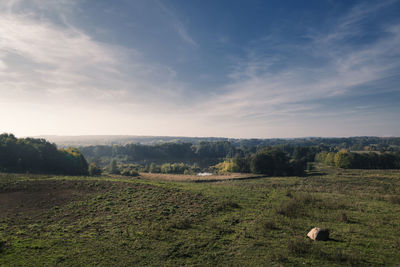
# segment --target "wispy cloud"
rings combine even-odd
[[[105,101],[109,103],[124,103],[132,105],[142,105],[145,98],[148,103],[157,102],[164,102],[168,99],[179,101],[179,94],[184,85],[175,79],[177,73],[168,66],[146,63],[141,57],[140,53],[132,48],[128,49],[120,46],[106,44],[95,40],[86,33],[68,23],[56,25],[49,20],[36,15],[24,12],[17,12],[20,2],[10,1],[8,11],[0,13],[0,78],[0,90],[3,96],[0,101],[9,101],[13,95],[15,101],[34,100],[41,101],[53,97],[63,97],[63,101],[82,101],[82,96],[86,96],[85,102]]]
[[[25,1],[6,1],[8,7],[0,12],[0,131],[25,131],[38,134],[46,131],[55,132],[84,131],[85,128],[68,127],[76,120],[92,120],[101,125],[103,119],[116,127],[125,120],[125,127],[131,130],[136,129],[137,133],[142,133],[133,126],[126,126],[128,122],[141,122],[141,126],[149,124],[144,122],[145,118],[156,118],[160,113],[164,116],[175,111],[177,106],[184,101],[183,92],[186,84],[176,79],[176,72],[171,67],[155,63],[148,63],[136,49],[99,42],[81,29],[75,27],[68,23],[71,6],[57,5],[60,19],[55,23],[47,15],[46,5],[42,2],[43,6],[33,12],[25,11]],[[39,110],[43,111],[41,117],[42,122],[35,125],[30,122],[40,119],[37,115]],[[90,109],[98,111],[99,117],[91,117]],[[14,112],[15,120],[9,120],[6,114]],[[108,129],[104,132],[112,133],[112,129]],[[49,128],[46,123],[55,126]],[[71,117],[65,116],[71,113]],[[50,7],[55,8],[53,3]]]
[[[12,88],[24,91],[28,95],[33,91],[38,97],[52,92],[77,91],[88,89],[88,84],[97,81],[97,77],[111,76],[118,75],[117,62],[118,55],[112,48],[98,43],[82,32],[73,28],[60,28],[46,22],[36,20],[24,15],[3,14],[0,18],[0,48],[1,52],[0,57],[4,66],[1,74],[3,78],[0,84],[0,91],[9,91],[12,83]],[[25,80],[26,84],[20,82]]]
[[[182,23],[176,22],[175,24],[175,28],[179,35],[184,41],[193,46],[198,46],[196,42],[190,37],[187,31],[183,25]]]
[[[301,120],[307,117],[324,117],[324,107],[318,100],[348,95],[357,90],[357,94],[363,94],[361,87],[378,80],[397,75],[400,68],[400,63],[397,59],[400,55],[400,25],[382,25],[381,36],[375,41],[361,47],[346,43],[346,39],[350,38],[360,31],[358,23],[382,8],[391,8],[388,4],[380,5],[370,6],[363,5],[355,7],[351,12],[338,20],[329,32],[313,36],[308,42],[296,43],[279,43],[279,36],[272,36],[253,42],[246,48],[247,57],[237,61],[233,71],[230,75],[231,82],[224,86],[203,109],[207,110],[207,116],[212,120],[218,113],[218,120],[224,123],[220,118],[222,114],[231,121],[235,121],[240,125],[251,124],[267,124],[271,119],[278,125],[288,119],[293,121],[293,116]],[[338,110],[335,114],[339,117],[349,110]],[[301,55],[302,59],[295,59]]]
[[[161,9],[169,18],[170,22],[172,26],[183,41],[190,45],[197,48],[198,44],[194,40],[189,34],[185,26],[173,11],[160,1],[156,0],[156,2]]]
[[[330,117],[328,124],[336,121],[331,119],[342,116],[348,119],[361,112],[371,117],[371,110],[379,108],[373,103],[358,103],[351,108],[342,106],[336,110],[326,106],[329,99],[344,98],[370,94],[366,86],[391,77],[398,83],[400,66],[400,24],[377,24],[379,34],[361,45],[354,45],[354,37],[363,37],[362,25],[376,12],[390,8],[392,2],[358,5],[342,17],[337,18],[334,25],[326,32],[311,31],[303,35],[301,41],[282,38],[278,28],[271,35],[247,42],[240,53],[236,53],[239,48],[233,42],[234,38],[221,37],[217,42],[235,47],[232,57],[232,69],[223,86],[202,90],[203,84],[192,85],[181,80],[186,70],[178,70],[147,58],[138,48],[101,42],[74,22],[73,16],[77,1],[69,0],[56,1],[46,0],[5,0],[0,2],[0,126],[21,131],[37,127],[36,133],[72,133],[89,133],[79,129],[85,129],[86,125],[95,133],[158,134],[246,136],[297,136],[308,133],[301,124],[308,120],[309,125],[324,123],[324,119]],[[189,23],[183,23],[172,9],[156,1],[161,9],[166,32],[176,38],[174,44],[185,44],[191,52],[197,52],[196,60],[206,54],[188,27]],[[216,74],[200,68],[199,75],[213,79]],[[196,66],[197,61],[179,67]],[[397,86],[389,86],[390,90],[399,90]],[[5,114],[14,113],[15,120]],[[380,86],[379,90],[384,91],[386,87]]]

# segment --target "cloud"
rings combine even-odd
[[[309,132],[302,124],[305,120],[312,120],[311,125],[321,123],[328,124],[335,120],[322,121],[326,118],[343,116],[347,119],[374,107],[375,103],[358,103],[353,109],[343,108],[335,110],[326,106],[327,100],[369,94],[366,86],[399,74],[400,25],[394,23],[390,25],[379,24],[381,34],[369,42],[360,46],[348,41],[355,36],[362,36],[363,30],[360,25],[370,17],[373,12],[389,8],[389,4],[372,6],[364,4],[356,7],[343,17],[339,18],[328,32],[311,32],[300,42],[281,38],[277,29],[274,34],[250,41],[243,49],[244,56],[233,55],[233,65],[224,85],[213,89],[202,90],[202,83],[195,86],[178,79],[184,75],[172,67],[149,60],[133,47],[127,47],[101,42],[82,28],[74,25],[74,11],[79,1],[21,0],[9,0],[0,2],[0,124],[3,129],[18,129],[25,134],[60,133],[146,134],[213,135],[242,137],[293,136]],[[192,47],[199,47],[184,25],[171,10],[166,8],[162,3],[156,1],[167,16],[169,25],[184,43]],[[399,90],[392,85],[380,90]],[[207,72],[205,76],[213,78],[215,74]],[[221,43],[232,42],[223,37]],[[313,135],[323,134],[323,129],[315,127],[321,130]],[[6,115],[13,113],[15,120]]]
[[[175,28],[179,35],[184,41],[193,46],[198,46],[196,42],[190,37],[182,23],[177,22],[176,24],[175,22]]]
[[[156,0],[155,1],[160,8],[168,17],[172,26],[183,41],[190,45],[194,47],[197,47],[198,45],[194,40],[189,34],[186,28],[179,18],[176,15],[173,11],[160,1]]]
[[[67,23],[68,8],[60,4],[57,9],[65,21],[61,24],[55,24],[39,11],[32,13],[20,11],[24,2],[14,1],[8,1],[9,10],[0,14],[0,75],[1,79],[0,83],[1,101],[29,102],[34,101],[49,103],[55,100],[65,103],[86,103],[138,105],[155,104],[159,105],[164,103],[180,101],[180,93],[185,85],[181,82],[176,80],[176,72],[168,66],[154,63],[147,63],[138,51],[133,48],[129,48],[103,43],[95,40],[85,32]],[[44,10],[45,6],[38,9]]]
[[[323,105],[319,100],[332,98],[345,97],[350,94],[368,94],[360,88],[373,82],[397,75],[400,68],[400,63],[397,59],[400,55],[400,28],[399,24],[381,26],[381,35],[368,45],[356,45],[346,41],[360,31],[359,25],[360,21],[367,20],[371,13],[383,8],[388,8],[388,5],[370,6],[363,5],[356,7],[343,17],[338,19],[336,23],[329,32],[312,36],[308,41],[289,43],[285,40],[279,43],[280,36],[271,36],[250,42],[246,49],[246,57],[237,61],[233,71],[229,76],[231,81],[221,88],[211,101],[200,108],[208,111],[207,115],[210,119],[229,124],[233,121],[239,125],[246,125],[267,124],[273,121],[277,127],[286,121],[303,120],[307,118],[318,118],[322,119],[328,114]],[[334,116],[339,117],[344,114],[355,113],[348,110],[337,110]],[[223,120],[221,116],[228,118]]]
[[[74,28],[60,28],[46,22],[33,20],[30,16],[3,14],[0,18],[0,48],[1,52],[0,59],[7,68],[3,68],[1,75],[5,78],[0,83],[0,90],[10,90],[9,84],[14,84],[11,88],[18,89],[27,93],[34,91],[39,95],[54,92],[58,90],[64,91],[68,88],[70,92],[89,88],[83,84],[96,81],[96,76],[101,77],[105,75],[110,76],[117,75],[117,55],[112,48],[97,43],[84,33]],[[21,83],[23,81],[28,83]]]
[[[157,116],[165,116],[176,111],[185,100],[183,92],[187,85],[176,78],[176,71],[168,66],[148,61],[135,49],[104,43],[96,40],[81,29],[73,26],[70,5],[73,1],[56,5],[52,0],[50,6],[46,6],[47,1],[39,1],[37,7],[25,8],[26,1],[9,1],[1,3],[9,7],[0,12],[0,130],[26,134],[40,134],[49,129],[54,133],[85,133],[82,121],[93,120],[99,128],[102,123],[113,125],[118,132],[122,130],[116,126],[122,124],[126,132],[141,133],[134,125],[139,122],[146,129],[144,120],[157,120]],[[49,18],[47,7],[58,11],[52,12]],[[86,124],[90,129],[85,130],[94,132],[92,124]],[[10,120],[8,114],[13,114],[14,120]],[[35,121],[40,119],[40,123],[33,127]],[[99,118],[91,117],[97,112]],[[53,126],[46,126],[46,121]],[[107,127],[102,127],[98,132]],[[111,134],[111,129],[106,130]]]

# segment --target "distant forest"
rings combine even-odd
[[[265,173],[299,174],[308,168],[306,163],[314,161],[317,154],[326,153],[336,153],[340,151],[358,151],[350,154],[352,158],[356,158],[358,163],[350,164],[338,164],[337,167],[346,168],[397,168],[396,163],[384,164],[382,159],[390,159],[392,163],[398,160],[400,148],[400,138],[358,137],[350,138],[316,138],[282,139],[242,139],[211,141],[201,141],[193,143],[177,142],[157,143],[149,145],[139,143],[122,145],[106,145],[84,146],[79,147],[85,157],[99,165],[104,166],[114,159],[123,164],[135,163],[143,166],[140,170],[149,170],[149,164],[160,164],[159,168],[153,168],[153,170],[161,170],[161,164],[174,163],[194,164],[203,169],[212,166],[223,171]],[[284,171],[267,171],[267,168],[273,169],[273,165],[280,165]],[[378,158],[380,163],[371,164],[362,164],[358,161],[372,161]],[[253,166],[269,165],[261,171]],[[261,159],[263,154],[264,162],[255,164],[256,158]],[[353,156],[357,153],[371,152],[362,156]]]
[[[400,138],[359,137],[345,138],[308,138],[286,139],[256,139],[186,138],[182,139],[174,138],[169,142],[162,142],[166,137],[144,137],[150,144],[135,143],[106,145],[87,145],[76,148],[67,147],[59,148],[54,144],[42,138],[17,138],[11,134],[1,134],[0,139],[0,172],[23,172],[80,175],[92,174],[99,175],[103,171],[117,174],[138,175],[138,172],[146,172],[179,173],[194,174],[201,171],[208,171],[220,173],[232,172],[255,173],[278,176],[297,175],[304,175],[306,170],[312,169],[312,162],[316,161],[340,168],[381,169],[395,169],[400,168]],[[84,141],[89,142],[89,138]],[[195,142],[185,142],[191,140]]]
[[[400,137],[371,137],[367,136],[363,137],[335,138],[310,137],[306,138],[291,138],[283,139],[279,138],[263,139],[240,139],[216,137],[184,137],[162,136],[115,136],[111,135],[97,136],[52,136],[41,136],[37,138],[42,138],[56,144],[60,147],[77,147],[101,145],[111,146],[114,145],[140,144],[147,145],[153,145],[167,143],[188,143],[196,145],[202,142],[208,142],[227,141],[236,147],[251,147],[274,146],[280,145],[313,146],[325,145],[335,147],[339,149],[344,148],[351,150],[364,150],[367,146],[371,149],[377,151],[400,150]]]

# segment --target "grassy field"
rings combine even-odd
[[[179,265],[211,266],[220,265],[245,266],[290,266],[297,265],[330,266],[356,265],[369,266],[399,266],[400,259],[400,171],[380,170],[338,170],[320,168],[306,177],[272,177],[244,180],[231,180],[196,183],[186,179],[182,182],[172,178],[158,179],[154,177],[125,178],[117,177],[60,177],[52,176],[0,174],[0,266],[51,266],[62,265],[75,266],[90,265],[109,266],[160,265],[174,266]],[[324,242],[314,242],[306,238],[307,231],[316,226],[330,228],[332,240]]]

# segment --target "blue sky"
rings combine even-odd
[[[14,133],[19,136],[50,134],[69,135],[108,134],[199,136],[221,136],[243,138],[376,135],[381,136],[400,136],[400,15],[400,1],[253,1],[113,0],[0,0],[0,131]]]

